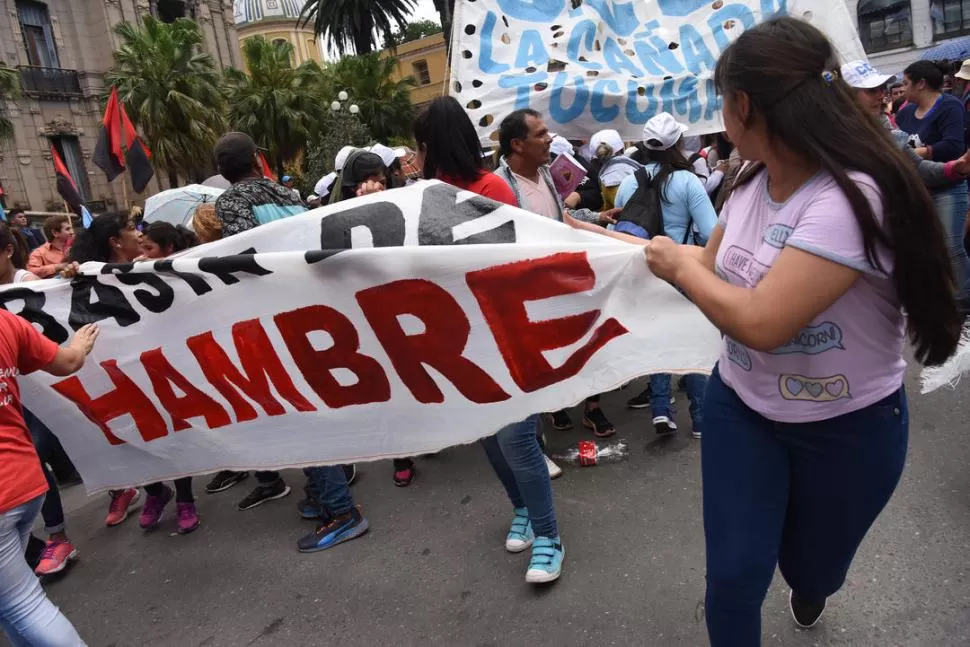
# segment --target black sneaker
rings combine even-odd
[[[573,424],[571,418],[566,410],[561,410],[556,412],[548,414],[551,420],[552,425],[555,430],[562,431],[568,430],[573,428]]]
[[[789,598],[789,604],[792,616],[797,626],[801,629],[811,629],[818,623],[826,607],[826,601],[824,598],[819,602],[815,602],[801,599],[791,590]]]
[[[653,424],[656,434],[661,435],[669,435],[675,433],[677,430],[677,426],[675,422],[667,416],[657,416],[653,418]]]
[[[265,502],[282,498],[286,496],[290,493],[291,489],[282,479],[278,479],[275,483],[268,485],[260,485],[253,489],[237,506],[240,511],[248,510]]]
[[[346,464],[342,466],[347,482],[348,487],[353,484],[357,477],[357,469],[355,464]]]
[[[601,408],[598,407],[594,409],[587,409],[584,413],[583,425],[592,430],[594,436],[598,438],[606,438],[614,435],[616,432],[614,425],[607,419]]]
[[[204,488],[207,493],[212,494],[224,491],[243,481],[249,476],[249,472],[239,472],[224,470],[216,474]]]
[[[628,400],[627,405],[629,409],[643,409],[649,407],[652,395],[652,391],[649,384],[646,389],[638,395]]]

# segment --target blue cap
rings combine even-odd
[[[282,177],[282,182],[284,183],[292,180],[292,177],[287,175],[286,175]]]

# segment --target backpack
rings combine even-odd
[[[648,172],[646,168],[640,168],[634,173],[637,183],[637,189],[617,218],[614,230],[647,239],[660,235],[665,235],[662,201],[662,187]],[[691,235],[693,223],[688,223],[682,243],[686,245]]]

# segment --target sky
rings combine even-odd
[[[412,17],[413,21],[428,19],[434,20],[436,22],[440,22],[439,16],[435,8],[432,0],[418,0],[415,12]]]

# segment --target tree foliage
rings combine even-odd
[[[258,145],[267,149],[279,177],[283,175],[283,167],[295,159],[319,129],[321,116],[328,108],[320,94],[323,77],[322,69],[314,62],[310,61],[294,68],[292,62],[294,50],[292,44],[278,41],[272,43],[260,35],[246,40],[242,48],[248,73],[229,67],[225,72],[230,109],[229,118],[231,128],[249,134]]]
[[[399,46],[405,43],[414,41],[443,31],[441,25],[432,20],[422,20],[416,22],[408,23],[404,29],[396,31],[385,40],[385,48],[393,48]]]
[[[13,138],[13,125],[6,115],[4,102],[19,97],[21,92],[20,75],[19,71],[9,67],[4,63],[0,61],[0,142],[8,140]]]
[[[122,23],[114,27],[122,45],[113,53],[114,65],[106,75],[108,90],[113,86],[118,87],[119,97],[131,119],[139,129],[152,152],[154,165],[168,172],[170,183],[177,182],[177,174],[200,180],[211,168],[212,150],[216,141],[227,129],[226,106],[221,77],[211,56],[201,51],[202,35],[196,23],[188,19],[180,19],[168,24],[146,15],[140,27],[129,23]]]
[[[411,76],[397,82],[392,78],[398,61],[392,57],[381,57],[377,52],[361,56],[344,58],[328,67],[326,73],[331,77],[334,88],[345,90],[350,94],[352,102],[359,106],[361,119],[367,126],[372,137],[384,143],[394,136],[407,136],[410,132],[414,111],[409,92],[416,84]]]
[[[319,133],[308,148],[304,158],[301,190],[304,195],[309,195],[313,190],[316,183],[325,175],[333,171],[335,158],[340,149],[348,145],[358,147],[367,146],[371,141],[371,136],[365,124],[356,116],[343,109],[336,112],[329,112],[321,118]]]
[[[342,56],[352,48],[359,56],[375,51],[376,43],[382,43],[393,34],[395,28],[405,30],[408,18],[415,8],[415,0],[306,0],[301,13],[300,25],[312,24],[316,34],[321,37]]]

